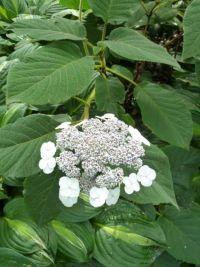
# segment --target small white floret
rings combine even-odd
[[[53,157],[55,155],[56,151],[56,147],[54,143],[50,141],[48,142],[43,143],[40,149],[41,158],[44,159],[49,159]]]
[[[144,144],[148,146],[150,146],[150,142],[144,137],[142,135],[139,131],[131,126],[130,127],[129,125],[128,130],[133,139]]]
[[[90,197],[89,195],[90,204],[94,207],[99,207],[104,205],[108,196],[109,192],[107,188],[106,187],[100,188],[96,187],[92,187],[90,191]]]
[[[151,186],[156,177],[156,173],[155,170],[146,165],[143,165],[139,170],[137,174],[137,179],[143,186],[147,187]]]
[[[110,189],[108,195],[106,199],[106,203],[108,206],[113,205],[115,205],[117,202],[119,198],[120,194],[120,189],[121,188],[117,187],[114,189]]]
[[[56,165],[56,161],[54,157],[47,159],[41,159],[39,162],[39,167],[45,174],[49,174],[53,172]]]
[[[57,125],[56,129],[67,129],[71,124],[71,122],[65,122],[61,123],[58,127]]]
[[[139,192],[140,190],[140,186],[138,182],[137,177],[135,173],[130,174],[128,177],[124,177],[123,182],[125,184],[125,188],[124,189],[127,194],[132,194],[134,192]]]
[[[80,188],[78,179],[74,178],[70,178],[63,176],[65,177],[61,177],[59,181],[60,191],[63,194],[61,195],[65,195],[65,197],[70,197],[75,198],[73,197],[78,197],[80,193]]]

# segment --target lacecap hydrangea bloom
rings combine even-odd
[[[59,181],[59,200],[67,207],[71,207],[78,202],[78,199],[81,192],[88,194],[90,203],[93,207],[99,207],[105,204],[110,205],[116,204],[119,198],[121,187],[124,187],[125,194],[131,194],[139,192],[142,186],[147,187],[151,186],[156,177],[155,170],[146,165],[143,165],[142,159],[145,153],[145,146],[150,146],[149,141],[141,135],[138,130],[118,119],[112,114],[105,114],[105,116],[88,119],[76,125],[72,125],[68,122],[63,123],[57,127],[56,140],[56,145],[52,142],[44,143],[41,147],[41,159],[38,166],[47,174],[51,174],[56,166],[63,172],[63,176]]]

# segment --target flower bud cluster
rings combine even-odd
[[[112,114],[105,114],[104,116],[94,118],[84,121],[80,125],[73,126],[68,123],[64,123],[59,126],[56,136],[56,149],[52,142],[44,143],[41,148],[41,160],[38,166],[47,174],[52,172],[56,164],[61,171],[66,175],[61,177],[59,183],[60,188],[59,195],[60,200],[65,206],[70,207],[74,205],[78,200],[80,192],[84,192],[88,194],[91,205],[95,207],[99,207],[105,204],[110,205],[116,204],[120,195],[120,185],[125,184],[124,189],[127,194],[131,194],[139,191],[141,186],[151,186],[156,176],[156,172],[148,166],[143,164],[142,158],[145,154],[144,145],[150,145],[149,141],[143,137],[139,131],[131,126],[127,125]],[[54,157],[57,148],[57,158]],[[49,157],[43,156],[49,153]]]

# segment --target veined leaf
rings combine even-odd
[[[55,127],[59,124],[47,116],[43,115],[32,115],[18,120],[13,124],[11,124],[0,129],[0,174],[3,175],[13,177],[24,177],[38,173],[40,171],[38,165],[40,157],[40,148],[43,142],[55,139],[54,138],[55,132]]]
[[[183,52],[183,58],[186,59],[192,57],[199,57],[200,55],[200,48],[199,44],[200,40],[200,18],[199,14],[200,10],[199,0],[193,0],[189,6],[187,8],[185,13],[183,22],[184,32]]]
[[[39,105],[46,104],[57,104],[63,102],[84,91],[89,85],[92,82],[94,70],[94,63],[91,57],[82,57],[80,50],[75,44],[60,42],[42,48],[30,54],[30,56],[23,62],[15,65],[10,71],[8,75],[8,101],[19,101],[31,104]]]
[[[190,110],[187,107],[181,97],[177,94],[166,89],[159,85],[151,83],[142,83],[136,87],[135,94],[136,100],[141,110],[143,120],[144,124],[151,129],[153,133],[163,140],[172,144],[183,148],[187,148],[189,147],[193,132],[193,124]]]
[[[28,36],[37,40],[48,40],[46,41],[62,40],[66,39],[75,41],[78,40],[82,40],[87,37],[86,36],[86,31],[84,25],[80,23],[81,22],[62,18],[58,18],[54,19],[27,19],[16,22],[12,24],[12,31],[18,35],[28,35]]]
[[[104,45],[108,47],[113,53],[119,57],[129,60],[133,61],[138,60],[143,61],[156,62],[170,65],[179,68],[179,65],[175,59],[169,54],[167,52],[163,47],[154,43],[148,39],[140,33],[132,29],[119,27],[111,32],[110,36],[108,41],[100,42],[99,41],[99,45]]]
[[[89,3],[95,15],[102,18],[105,23],[118,24],[120,24],[126,21],[127,21],[131,14],[138,5],[139,4],[139,0],[123,0],[125,1],[117,0],[103,0],[99,1],[93,0],[88,0]]]
[[[96,103],[99,111],[103,111],[105,112],[117,114],[118,106],[121,103],[123,103],[125,95],[124,85],[120,82],[118,78],[111,77],[111,78],[106,79],[100,76],[99,76],[96,81]]]
[[[200,210],[199,206],[195,206],[188,209],[182,209],[178,210],[172,207],[168,207],[165,211],[163,215],[159,218],[159,222],[166,236],[167,243],[168,247],[166,251],[176,258],[185,262],[196,264],[200,265],[200,259],[199,255],[200,251],[200,238],[199,240],[200,232]]]
[[[75,9],[79,9],[80,1],[81,0],[60,0],[60,4],[68,8]],[[83,0],[83,2],[82,0],[83,4],[82,8],[85,10],[89,9],[89,5],[87,0]]]

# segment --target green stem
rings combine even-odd
[[[84,105],[87,105],[87,102],[84,100],[78,97],[74,96],[73,98],[78,101]]]
[[[101,40],[104,41],[106,36],[107,27],[107,23],[105,23],[103,29],[102,33],[102,37]]]
[[[86,56],[89,56],[90,54],[88,49],[87,40],[83,40],[83,42],[82,40],[83,46]]]
[[[95,97],[95,87],[90,94],[85,102],[85,105],[83,114],[81,118],[81,120],[84,120],[89,119],[89,113],[91,104]]]
[[[130,79],[124,75],[114,70],[107,67],[106,66],[106,70],[111,73],[127,81],[135,86],[137,86],[137,83]]]
[[[82,22],[82,14],[83,4],[83,0],[80,0],[79,3],[79,21]]]

